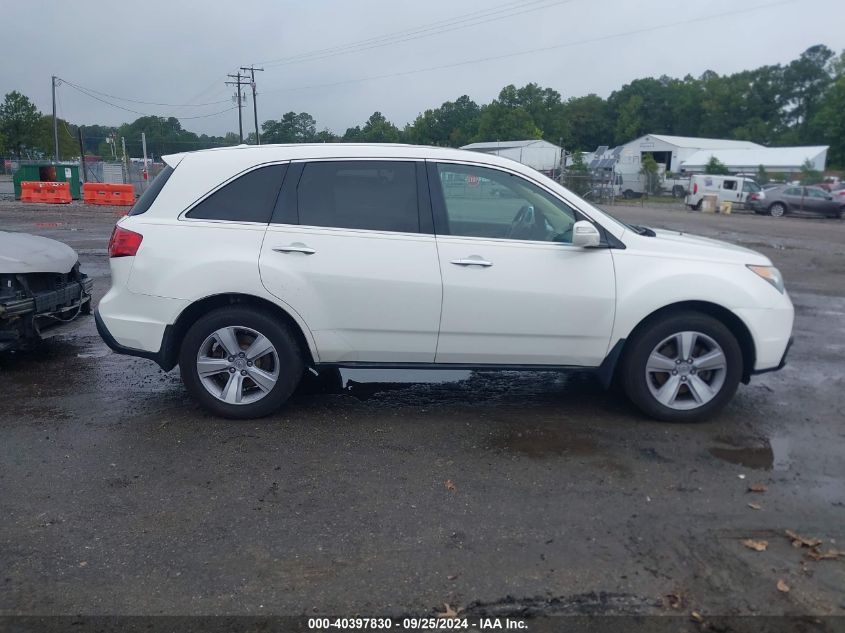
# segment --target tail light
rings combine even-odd
[[[124,257],[136,255],[143,239],[142,235],[126,229],[124,229],[119,226],[115,226],[110,239],[108,247],[108,253],[110,258]]]
[[[757,193],[751,193],[749,196],[749,200],[759,200],[760,198],[759,194]]]
[[[697,194],[698,190],[698,184],[696,183],[694,183],[693,188],[693,195]]]

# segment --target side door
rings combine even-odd
[[[428,196],[419,196],[426,186],[423,162],[396,160],[332,160],[292,163],[271,222],[266,231],[259,262],[262,281],[268,291],[292,307],[311,329],[321,362],[434,362],[440,314],[442,287]]]
[[[739,202],[741,197],[741,191],[738,179],[732,179],[726,178],[722,180],[720,193],[719,197],[721,201]]]
[[[805,194],[804,199],[804,209],[816,213],[825,214],[834,207],[833,203],[828,200],[828,195],[824,190],[813,187],[804,187]]]
[[[782,195],[790,210],[796,210],[800,211],[804,209],[804,204],[803,187],[794,186],[788,187],[784,190]]]
[[[598,366],[607,353],[615,309],[615,278],[610,248],[583,249],[571,246],[573,222],[585,218],[561,199],[522,176],[507,171],[482,166],[431,161],[428,170],[443,285],[443,303],[436,363],[551,365]]]

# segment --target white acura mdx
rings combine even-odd
[[[272,413],[294,393],[305,371],[350,368],[594,369],[607,387],[616,377],[631,400],[647,415],[669,421],[697,421],[719,410],[751,375],[783,367],[793,324],[793,308],[778,270],[762,254],[718,241],[621,223],[531,168],[498,157],[451,149],[383,144],[304,144],[216,149],[163,157],[168,165],[115,228],[109,245],[112,285],[95,314],[100,335],[113,350],[154,360],[166,371],[179,364],[185,387],[208,411],[230,418],[254,418]]]

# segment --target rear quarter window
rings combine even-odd
[[[201,201],[188,212],[185,217],[193,219],[220,220],[225,221],[269,223],[287,168],[286,164],[260,167],[237,177]]]
[[[151,206],[169,179],[175,169],[168,165],[153,179],[153,181],[142,194],[130,210],[128,215],[133,216],[145,213]]]

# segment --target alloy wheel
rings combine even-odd
[[[645,369],[647,385],[653,397],[662,405],[675,410],[690,410],[701,406],[714,399],[724,385],[727,369],[727,359],[720,345],[712,338],[700,332],[690,331],[682,331],[669,336],[657,344],[649,356]]]
[[[260,400],[272,391],[279,378],[280,366],[278,352],[270,340],[258,331],[244,326],[228,326],[216,330],[206,338],[200,347],[196,359],[196,370],[205,389],[219,400],[234,405],[248,404]]]

